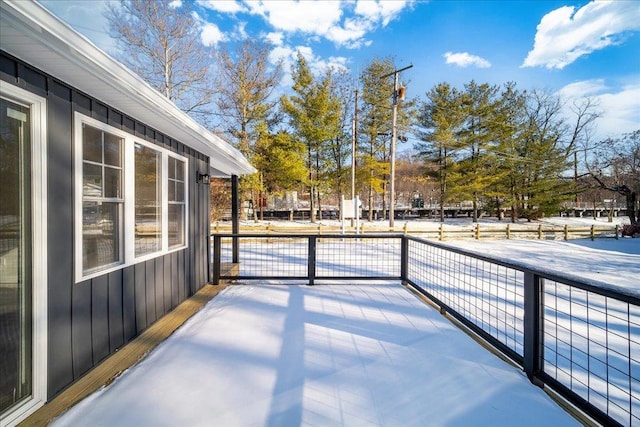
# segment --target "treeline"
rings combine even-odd
[[[195,118],[233,144],[258,168],[258,173],[241,179],[242,198],[261,202],[269,195],[282,195],[295,190],[311,204],[312,221],[325,200],[351,196],[352,163],[356,164],[353,183],[365,206],[372,208],[376,200],[382,200],[382,212],[386,212],[390,179],[393,102],[399,101],[392,76],[397,67],[392,58],[373,58],[356,78],[337,69],[315,70],[300,53],[291,70],[292,85],[283,89],[283,64],[270,61],[273,46],[249,38],[233,50],[224,46],[215,51],[198,43],[198,27],[188,1],[178,8],[168,0],[129,0],[107,11],[111,34],[118,40],[122,60]],[[635,223],[636,194],[640,191],[640,165],[638,145],[640,131],[613,140],[593,141],[591,131],[599,115],[598,106],[588,99],[566,106],[564,100],[549,92],[520,90],[515,84],[493,85],[472,81],[459,88],[440,82],[425,94],[412,94],[409,82],[400,82],[401,91],[411,95],[397,105],[396,133],[399,141],[414,140],[421,171],[415,181],[428,182],[440,204],[464,200],[493,205],[497,212],[508,212],[512,219],[523,218],[533,219],[558,210],[560,204],[575,197],[593,185],[625,196],[631,217]]]

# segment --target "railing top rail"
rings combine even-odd
[[[299,239],[304,238],[315,237],[325,239],[396,239],[400,239],[404,237],[404,234],[400,233],[386,233],[364,234],[358,234],[318,233],[283,233],[279,232],[270,234],[260,233],[241,233],[237,234],[229,233],[211,233],[211,237],[219,236],[226,238],[262,238],[266,239],[289,238]]]
[[[404,236],[409,240],[415,241],[456,253],[496,264],[505,267],[510,268],[537,275],[548,280],[556,281],[587,291],[609,297],[615,298],[628,303],[640,306],[640,289],[632,289],[601,281],[571,274],[547,269],[529,264],[525,262],[513,261],[507,261],[492,257],[472,250],[464,249],[438,242],[414,236]]]

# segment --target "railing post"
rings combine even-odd
[[[221,270],[221,235],[214,235],[213,242],[213,260],[212,283],[214,285],[218,285],[220,280]]]
[[[239,179],[237,175],[232,175],[231,179],[232,195],[232,234],[237,235],[232,238],[232,263],[239,263],[239,240],[237,236],[239,233],[239,203],[240,205],[239,196]]]
[[[316,242],[317,244],[316,236],[309,236],[308,249],[308,278],[310,286],[314,285],[315,278],[316,274]]]
[[[401,239],[401,281],[404,283],[408,282],[408,269],[409,261],[408,263],[409,253],[408,249],[409,245],[409,240],[406,235],[403,235]]]
[[[531,272],[524,272],[524,370],[531,382],[537,385],[536,376],[540,371],[542,365],[543,347],[541,340],[543,327],[542,321],[542,288],[541,283],[542,279],[537,275]]]

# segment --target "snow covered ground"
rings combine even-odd
[[[226,289],[149,356],[110,385],[85,400],[58,419],[53,426],[137,426],[214,425],[218,426],[379,425],[397,426],[440,425],[480,426],[545,425],[562,426],[579,425],[540,389],[530,384],[522,372],[499,359],[399,285],[265,286],[234,286]]]
[[[559,426],[579,424],[538,388],[532,385],[522,372],[494,356],[399,284],[329,285],[311,287],[294,285],[240,285],[227,288],[139,364],[59,418],[54,426],[99,425],[139,426],[208,425],[233,426],[261,425],[276,426],[319,425],[548,425]],[[493,256],[640,291],[640,239],[602,239],[598,240],[549,241],[500,240],[496,241],[449,241],[445,244]]]
[[[528,240],[508,240],[478,241],[472,240],[443,242],[448,246],[458,247],[487,256],[505,260],[518,261],[535,269],[542,269],[564,274],[587,278],[638,291],[640,296],[640,238],[621,238],[617,240],[612,238],[594,240],[582,239],[562,241]]]

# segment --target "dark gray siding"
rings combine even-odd
[[[41,242],[48,245],[48,394],[51,398],[136,336],[203,286],[208,280],[208,220],[209,190],[207,185],[196,184],[196,172],[207,173],[209,159],[180,142],[160,133],[122,112],[114,110],[99,101],[68,86],[43,72],[35,69],[0,51],[0,78],[46,98],[48,118],[48,242]],[[73,281],[74,228],[73,207],[73,114],[75,110],[181,154],[189,159],[188,183],[189,213],[188,248],[153,259],[76,284]]]

